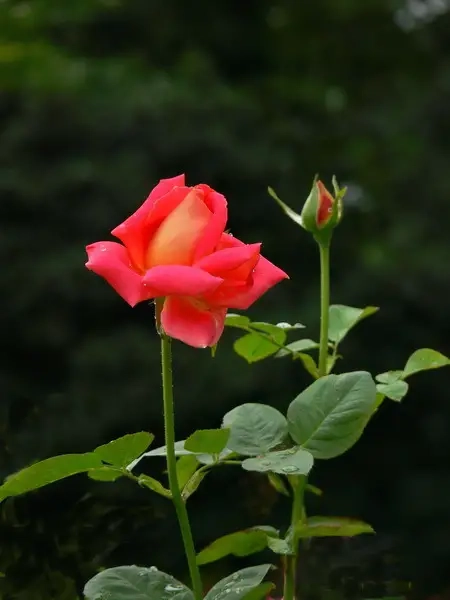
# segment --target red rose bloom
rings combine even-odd
[[[215,346],[223,331],[227,308],[246,309],[271,287],[289,276],[260,255],[260,244],[247,245],[224,232],[227,219],[227,203],[225,197],[204,184],[193,187],[185,187],[185,176],[180,176],[160,181],[139,209],[111,233],[123,243],[99,242],[87,246],[88,260],[86,267],[101,276],[132,306],[142,301],[161,297],[165,298],[161,316],[161,324],[166,334],[194,347]]]

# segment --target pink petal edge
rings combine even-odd
[[[224,328],[226,312],[226,308],[202,310],[186,299],[173,296],[166,298],[161,315],[161,323],[164,331],[169,336],[195,348],[204,348],[214,346],[217,342],[222,334]]]
[[[142,278],[139,274],[130,267],[130,261],[126,248],[120,244],[113,242],[97,242],[87,246],[88,261],[86,263],[87,268],[104,278],[126,302],[133,307],[138,303],[151,297],[143,285]]]
[[[178,265],[160,265],[152,268],[147,271],[143,277],[143,286],[152,297],[158,297],[175,295],[186,296],[198,296],[213,292],[223,282],[222,278],[211,275],[205,271],[195,267]]]
[[[284,279],[290,279],[286,273],[262,256],[261,256],[253,273],[253,285],[246,291],[233,297],[228,304],[228,308],[239,309],[243,310],[247,309],[265,293],[272,287]]]
[[[196,186],[204,191],[206,198],[205,204],[209,206],[212,216],[203,233],[196,247],[194,255],[194,262],[205,256],[213,252],[220,240],[226,226],[228,215],[227,201],[223,195],[202,184]]]
[[[243,244],[240,246],[219,250],[208,255],[198,261],[195,266],[204,270],[213,275],[226,276],[227,272],[232,271],[240,267],[253,258],[255,253],[259,253],[261,244],[255,244],[247,245]]]

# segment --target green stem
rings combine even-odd
[[[290,480],[293,492],[293,499],[291,521],[290,530],[291,528],[291,539],[293,551],[292,554],[286,556],[285,565],[284,581],[283,600],[295,600],[296,576],[298,557],[298,537],[295,530],[298,525],[304,518],[304,494],[307,480],[306,476],[291,476]]]
[[[186,506],[183,500],[177,479],[175,445],[174,409],[172,372],[171,339],[160,330],[161,344],[161,352],[162,374],[164,417],[165,440],[167,457],[167,469],[170,489],[180,528],[189,569],[195,600],[201,600],[203,595],[203,589],[199,570],[196,560],[196,554]]]
[[[318,371],[320,378],[327,374],[328,341],[329,319],[330,291],[330,247],[329,243],[319,243],[320,259],[321,287],[320,296],[321,297],[320,308],[320,336],[319,359]]]
[[[295,596],[296,582],[296,576],[298,557],[298,536],[295,530],[299,523],[306,518],[306,514],[304,506],[304,494],[307,483],[307,476],[292,476],[290,481],[293,492],[293,500],[291,522],[291,532],[292,554],[286,556],[283,600],[294,600]],[[327,374],[328,342],[329,318],[330,290],[330,242],[325,243],[318,240],[320,255],[321,289],[320,294],[320,334],[319,355],[318,374],[320,378]]]

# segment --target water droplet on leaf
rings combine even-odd
[[[181,585],[175,585],[169,584],[164,587],[165,591],[170,592],[175,592],[183,590],[183,586]]]
[[[288,473],[293,473],[297,472],[297,468],[294,466],[286,466],[281,469],[284,472],[282,473],[290,474]]]

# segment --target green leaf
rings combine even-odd
[[[205,465],[210,465],[215,464],[221,461],[226,459],[230,459],[238,456],[237,454],[228,448],[224,448],[224,450],[218,454],[205,454],[207,453],[194,454],[199,462]]]
[[[240,531],[220,537],[205,548],[197,555],[197,564],[202,565],[217,561],[226,556],[231,555],[242,557],[250,555],[261,551],[267,547],[267,541],[268,537],[266,533],[258,529],[247,529],[249,530]]]
[[[277,492],[289,497],[290,495],[289,491],[282,478],[277,474],[269,471],[268,475],[268,479],[273,488],[277,491]]]
[[[274,354],[279,350],[279,346],[264,338],[253,332],[242,337],[235,341],[233,347],[236,353],[243,358],[250,364],[264,359]]]
[[[138,478],[138,483],[142,486],[147,488],[167,498],[171,498],[172,496],[170,490],[166,489],[159,481],[145,474],[141,474]]]
[[[370,373],[361,371],[337,375],[328,375],[316,381],[302,392],[290,405],[287,412],[289,431],[292,438],[310,452],[315,458],[328,459],[342,454],[355,444],[361,435],[367,423],[374,411],[376,400],[376,387]]]
[[[167,454],[166,446],[163,446],[156,448],[145,453],[143,456],[148,457],[152,456],[156,456],[165,457]],[[180,456],[189,454],[193,454],[184,448],[185,440],[175,441],[175,455]]]
[[[286,337],[286,331],[290,328],[296,328],[285,323],[282,323],[281,326],[268,323],[264,322],[251,322],[250,327],[253,330],[257,333],[261,332],[268,335],[272,337],[276,340],[278,335],[281,339],[282,336],[285,341]]]
[[[375,412],[377,411],[383,402],[385,398],[385,395],[377,391],[376,400],[374,411]]]
[[[300,323],[290,324],[286,322],[281,322],[274,325],[264,322],[251,322],[250,318],[246,316],[233,313],[227,313],[224,325],[248,331],[249,328],[253,328],[259,330],[269,333],[272,333],[278,329],[289,331],[306,327]]]
[[[191,590],[170,575],[156,569],[156,567],[145,568],[134,566],[121,566],[107,569],[99,573],[87,582],[83,592],[87,600],[193,600],[194,596]]]
[[[312,454],[300,447],[268,453],[254,458],[248,458],[242,462],[242,466],[246,471],[267,472],[272,472],[280,474],[293,475],[307,475],[310,471],[313,465],[314,460]]]
[[[193,475],[188,481],[184,487],[182,491],[182,496],[183,500],[187,500],[197,489],[204,478],[208,472],[205,467],[204,469],[200,469],[196,471]]]
[[[289,555],[293,553],[293,546],[289,539],[271,538],[267,540],[268,547],[275,553],[281,555]]]
[[[378,307],[370,306],[366,307],[363,309],[342,305],[331,305],[329,309],[329,329],[328,336],[329,340],[335,343],[340,343],[351,329],[360,321],[376,313],[379,309]]]
[[[390,383],[378,383],[376,386],[377,391],[392,400],[397,401],[401,401],[408,391],[409,387],[408,383],[402,380],[398,380]]]
[[[265,582],[255,587],[244,596],[242,600],[259,600],[266,599],[269,595],[271,591],[275,588],[274,584],[270,582]]]
[[[305,523],[300,523],[295,529],[296,533],[299,538],[326,537],[351,537],[368,533],[374,533],[373,528],[368,524],[361,521],[346,518],[334,517],[329,517],[315,516],[307,519]]]
[[[260,584],[268,572],[272,565],[268,564],[261,565],[245,568],[230,575],[221,580],[213,586],[205,596],[205,600],[242,600],[250,592]]]
[[[268,187],[268,192],[271,197],[276,201],[286,215],[299,226],[303,227],[303,223],[301,215],[297,213],[293,210],[279,198],[275,191],[270,187]]]
[[[231,313],[226,314],[225,325],[227,326],[234,327],[246,330],[252,321],[247,316]]]
[[[88,476],[92,479],[97,481],[108,482],[113,482],[120,478],[123,474],[119,469],[106,466],[95,469],[88,470]]]
[[[279,530],[272,526],[264,525],[256,525],[258,526],[254,526],[250,529],[254,529],[262,531],[268,536],[271,537],[279,537]]]
[[[280,322],[275,325],[278,328],[283,329],[287,331],[289,331],[306,328],[304,327],[306,326],[302,324],[297,322],[297,323],[292,324],[285,322]]]
[[[319,376],[318,368],[314,359],[309,355],[305,353],[299,353],[296,358],[300,359],[306,371],[316,380]]]
[[[276,358],[287,356],[292,356],[292,353],[303,352],[307,350],[311,350],[315,349],[319,347],[318,343],[310,339],[300,339],[288,344],[282,349],[277,352]]]
[[[39,488],[63,479],[73,475],[89,471],[103,466],[102,462],[99,456],[93,453],[86,453],[84,454],[72,454],[62,455],[46,459],[9,476],[0,488],[0,501],[10,496],[16,496]]]
[[[97,455],[105,462],[117,467],[126,467],[135,459],[145,452],[155,437],[151,434],[146,432],[141,432],[133,434],[128,434],[124,436],[96,448],[93,452]]]
[[[404,368],[402,378],[405,378],[420,371],[434,369],[446,366],[450,364],[450,359],[441,353],[431,349],[425,348],[416,351],[410,356]]]
[[[167,454],[166,446],[162,446],[151,450],[144,453],[129,464],[126,468],[130,471],[135,468],[138,463],[144,458],[149,457],[165,457]],[[188,455],[193,454],[185,449],[184,446],[185,440],[175,441],[175,455],[178,456]]]
[[[242,455],[251,456],[265,453],[279,444],[286,438],[288,433],[287,422],[285,418],[279,411],[272,407],[267,405],[254,403],[246,403],[235,408],[225,415],[223,421],[223,427],[230,428],[230,436],[228,442],[228,448]]]
[[[224,428],[220,429],[196,430],[185,442],[184,446],[186,450],[196,453],[218,454],[226,447],[230,434],[230,430]]]
[[[180,489],[183,489],[186,484],[195,472],[199,464],[196,455],[185,455],[180,457],[177,461],[176,465],[177,475],[177,479]]]
[[[270,326],[267,324],[258,324],[258,329],[265,335],[261,335],[257,332],[248,333],[234,342],[234,349],[236,353],[250,363],[253,363],[268,357],[277,352],[284,343],[286,339],[286,331],[275,326]],[[264,331],[262,325],[266,326]]]
[[[401,379],[403,374],[403,371],[399,370],[393,370],[386,372],[382,373],[375,376],[376,381],[381,383],[388,384],[394,383]]]
[[[175,455],[179,457],[182,456],[195,456],[200,463],[205,464],[212,464],[219,461],[234,455],[233,451],[226,448],[217,455],[219,456],[205,453],[195,453],[185,449],[184,445],[186,440],[175,441]],[[166,446],[162,446],[145,453],[128,465],[128,470],[132,470],[144,457],[166,457],[167,453]]]

